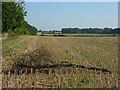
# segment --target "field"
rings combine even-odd
[[[31,87],[38,88],[46,88],[50,87],[55,88],[53,87],[60,88],[112,88],[117,88],[118,86],[118,37],[110,37],[106,36],[100,37],[68,37],[57,37],[41,36],[37,35],[39,36],[29,36],[7,37],[9,38],[3,40],[3,58],[2,65],[4,74],[2,77],[3,81],[2,82],[2,86],[5,88],[11,87],[14,88],[33,88]]]
[[[43,36],[56,36],[69,37],[111,37],[118,36],[118,34],[56,34],[58,33],[54,34],[44,34],[38,33],[38,35]]]

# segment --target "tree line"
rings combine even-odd
[[[36,35],[37,33],[37,29],[33,26],[32,26],[25,21],[24,17],[26,16],[27,12],[26,12],[24,7],[25,3],[21,1],[17,1],[13,2],[2,2],[2,32],[6,32],[12,35],[12,34],[17,35]]]
[[[103,28],[85,28],[81,29],[77,28],[62,28],[61,31],[62,33],[67,34],[73,33],[76,34],[74,33],[79,34],[120,34],[120,28],[116,28],[112,29],[113,28],[106,28],[108,27],[101,29]]]

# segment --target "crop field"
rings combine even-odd
[[[15,37],[9,37],[3,40],[2,42],[3,46],[2,53],[3,57],[2,62],[2,87],[5,88],[49,88],[47,87],[54,88],[118,88],[118,37],[109,37],[107,36],[101,37],[59,37],[39,36],[19,36]]]
[[[61,33],[57,34],[58,33],[54,34],[46,34],[42,33],[44,34],[38,33],[38,35],[43,36],[56,36],[69,37],[112,37],[119,36],[119,34],[59,34]]]

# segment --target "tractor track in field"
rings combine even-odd
[[[50,70],[58,69],[62,68],[66,69],[64,68],[76,68],[85,69],[90,71],[91,70],[97,72],[97,71],[101,71],[103,73],[107,73],[111,74],[112,72],[109,70],[105,68],[95,67],[87,67],[80,65],[78,65],[69,63],[67,64],[62,64],[48,65],[36,66],[36,67],[24,65],[21,64],[20,66],[20,64],[15,67],[19,68],[20,69],[16,69],[12,70],[14,69],[10,70],[2,70],[1,73],[4,74],[21,74],[28,73],[26,74],[31,73],[36,73],[37,72],[42,73],[46,73],[46,74],[50,72]]]

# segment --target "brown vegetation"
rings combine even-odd
[[[35,87],[33,88],[40,87],[44,88],[49,87],[59,87],[57,88],[64,87],[69,87],[73,88],[82,87],[86,88],[89,87],[95,87],[99,88],[108,87],[112,87],[117,88],[118,86],[118,74],[117,70],[118,64],[118,58],[117,60],[118,54],[117,47],[118,43],[117,41],[117,37],[49,37],[31,36],[33,37],[27,36],[21,36],[19,37],[10,39],[10,38],[4,40],[3,43],[3,70],[4,74],[3,79],[3,87],[27,87],[28,88]]]

